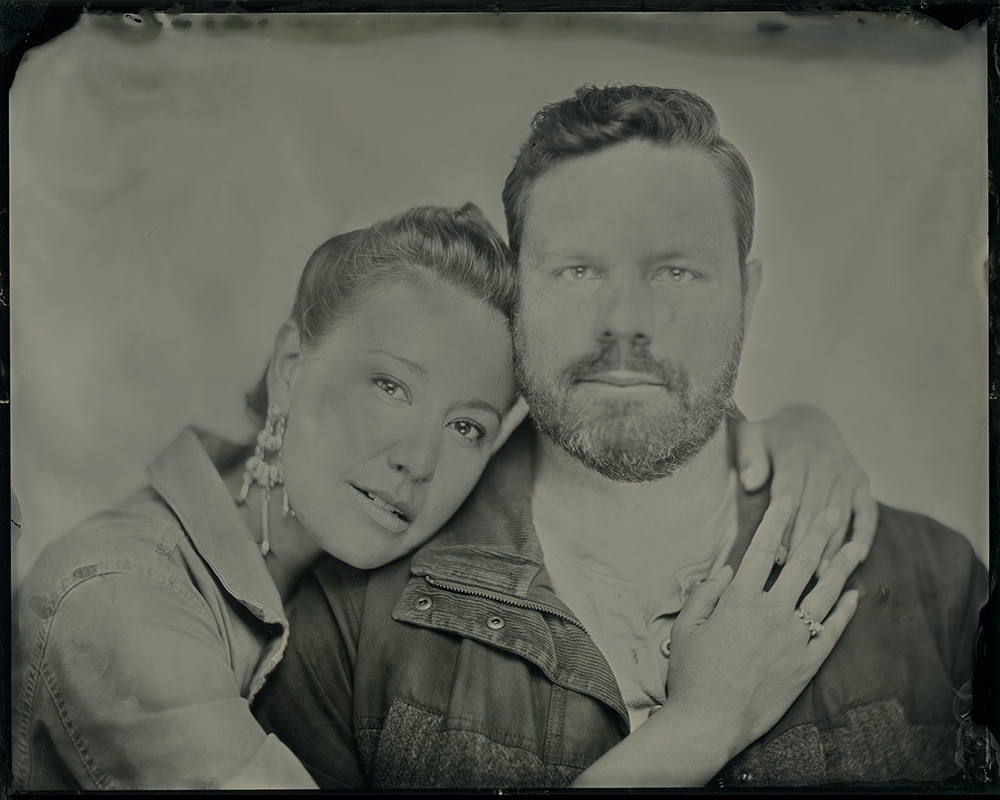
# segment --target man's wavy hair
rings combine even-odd
[[[367,296],[384,285],[401,282],[418,283],[434,280],[443,281],[510,320],[516,294],[516,276],[509,250],[501,237],[476,206],[469,202],[461,209],[438,207],[419,207],[379,221],[369,227],[335,236],[318,247],[309,259],[298,284],[291,317],[299,330],[303,351],[314,352],[326,342],[339,323],[348,318]],[[268,403],[267,370],[255,388],[246,395],[248,414],[257,424],[264,423]]]
[[[572,158],[591,154],[624,142],[638,140],[661,146],[706,154],[717,166],[730,188],[742,279],[746,290],[746,265],[753,238],[755,205],[752,174],[742,154],[720,134],[719,121],[712,107],[699,96],[687,90],[640,85],[610,86],[601,89],[591,84],[578,89],[573,97],[545,106],[533,118],[530,132],[505,183],[503,198],[510,247],[515,260],[519,258],[532,187],[537,180],[553,167]]]

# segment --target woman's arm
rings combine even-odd
[[[163,576],[124,565],[117,571],[98,571],[96,567],[83,567],[74,572],[75,582],[61,593],[27,599],[23,617],[31,623],[22,628],[15,731],[15,762],[20,790],[48,788],[53,775],[88,790],[267,788],[315,788],[315,783],[294,755],[276,737],[267,735],[251,714],[246,697],[241,696],[239,679],[230,658],[229,637],[249,637],[244,630],[222,630],[201,596]]]
[[[729,566],[697,587],[687,601],[672,630],[667,703],[632,734],[600,758],[574,781],[574,787],[702,787],[733,757],[774,726],[800,694],[834,647],[857,608],[857,591],[841,593],[847,578],[859,561],[859,546],[850,542],[842,548],[801,604],[824,628],[814,637],[796,611],[798,599],[814,572],[837,521],[825,513],[819,515],[769,592],[763,590],[784,532],[795,510],[787,494],[768,509],[734,579]]]

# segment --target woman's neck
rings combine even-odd
[[[298,520],[292,514],[284,515],[282,508],[282,487],[271,489],[267,511],[269,551],[262,558],[284,603],[290,597],[302,575],[320,555],[322,551]],[[237,506],[254,539],[259,543],[264,539],[262,521],[263,490],[252,482],[245,503]],[[234,499],[239,496],[243,483],[243,464],[238,464],[222,476]]]

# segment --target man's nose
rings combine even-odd
[[[394,470],[403,474],[411,481],[427,483],[433,479],[439,457],[440,445],[440,433],[432,429],[436,426],[430,425],[421,430],[416,430],[398,440],[390,450],[388,456],[389,466]]]
[[[602,304],[597,330],[597,339],[601,342],[615,341],[632,346],[650,344],[653,337],[653,305],[656,301],[646,281],[635,275],[630,275],[609,283]]]

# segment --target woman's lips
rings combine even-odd
[[[387,530],[393,533],[401,533],[407,529],[411,522],[411,517],[404,509],[409,510],[404,504],[400,503],[404,508],[398,507],[384,498],[381,494],[360,488],[351,484],[358,502],[371,519]]]

